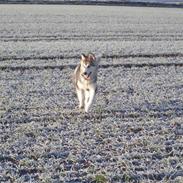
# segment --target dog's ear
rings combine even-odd
[[[85,60],[86,59],[86,55],[85,54],[81,54],[81,60]]]
[[[95,55],[91,53],[87,55],[89,56],[88,57],[90,61],[95,61],[96,59]]]

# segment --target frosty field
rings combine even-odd
[[[0,138],[0,182],[18,182],[53,183],[65,182],[70,183],[109,182],[113,183],[122,182],[166,182],[179,183],[183,182],[183,13],[182,9],[125,7],[89,6],[15,5],[0,5]],[[78,103],[71,80],[72,71],[79,61],[80,54],[91,52],[102,56],[98,76],[98,91],[95,104],[89,114],[78,113],[77,107]]]

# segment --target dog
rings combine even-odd
[[[97,75],[99,64],[99,57],[97,60],[94,54],[90,53],[88,55],[82,54],[81,55],[80,63],[78,65],[75,69],[74,72],[73,81],[74,79],[74,85],[76,89],[77,96],[79,101],[79,109],[82,110],[84,109],[85,112],[88,113],[94,100],[96,94],[97,86]]]

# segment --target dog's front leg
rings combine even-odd
[[[85,94],[85,112],[88,112],[93,102],[95,95],[95,90],[93,89],[89,90],[91,91],[86,91]]]
[[[82,90],[77,89],[76,92],[77,92],[77,96],[79,101],[79,109],[85,108],[84,107],[84,91]]]

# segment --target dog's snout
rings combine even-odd
[[[87,75],[87,72],[82,73],[85,75]]]

